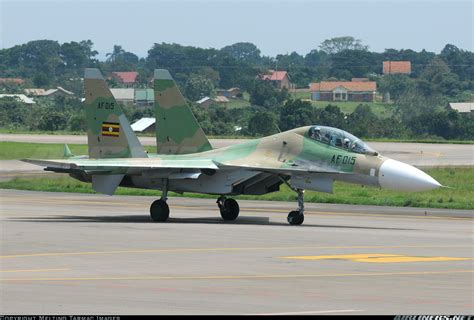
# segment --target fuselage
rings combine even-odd
[[[219,170],[196,170],[183,168],[175,170],[175,176],[181,178],[175,179],[167,173],[162,175],[156,170],[147,174],[133,175],[132,171],[122,183],[124,186],[153,189],[161,189],[164,179],[169,178],[169,190],[180,192],[193,192],[215,194],[263,194],[279,190],[282,180],[290,180],[291,184],[298,188],[327,192],[332,192],[332,185],[335,180],[364,185],[411,192],[428,190],[441,186],[435,180],[420,170],[409,165],[384,157],[373,150],[360,140],[344,131],[328,127],[320,127],[333,137],[315,139],[311,132],[316,126],[307,126],[223,148],[198,153],[175,155],[148,154],[149,157],[165,163],[171,163],[177,160],[204,161],[210,160],[219,165]]]

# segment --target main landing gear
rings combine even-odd
[[[166,204],[168,189],[168,179],[164,179],[163,187],[162,196],[161,198],[153,202],[150,207],[150,215],[153,221],[158,222],[165,222],[169,217],[169,207],[167,203]]]
[[[216,203],[217,203],[220,210],[221,215],[224,220],[230,220],[230,221],[234,220],[238,217],[239,213],[239,206],[236,200],[222,196],[221,196],[217,199]]]

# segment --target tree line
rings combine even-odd
[[[168,68],[193,108],[205,131],[213,135],[266,135],[298,126],[316,123],[340,127],[363,137],[438,137],[446,139],[473,139],[474,135],[472,119],[447,108],[448,102],[472,100],[474,65],[474,54],[450,44],[446,45],[440,53],[422,51],[387,49],[382,53],[373,52],[359,40],[352,37],[339,37],[326,40],[304,56],[297,53],[280,54],[275,57],[264,56],[254,44],[242,42],[226,46],[220,49],[185,46],[173,43],[154,43],[146,57],[141,58],[118,45],[114,46],[103,62],[97,58],[98,54],[91,40],[61,43],[50,40],[39,40],[0,50],[0,77],[18,77],[28,80],[24,87],[52,88],[59,85],[74,92],[78,98],[83,96],[82,75],[86,67],[100,68],[105,75],[113,71],[139,71],[138,86],[148,87],[154,68]],[[310,82],[324,80],[349,80],[353,77],[366,77],[377,82],[378,91],[384,93],[389,92],[393,102],[392,116],[383,118],[374,114],[368,105],[360,104],[353,114],[345,115],[333,101],[324,108],[315,108],[308,102],[295,99],[285,90],[277,90],[267,82],[257,81],[255,77],[269,69],[286,70],[297,87],[306,87]],[[0,100],[0,127],[23,127],[28,130],[83,130],[80,100],[68,98],[59,98],[55,100],[38,99],[37,106],[27,106],[10,99]],[[228,88],[237,86],[249,93],[251,108],[233,109],[212,106],[206,110],[199,109],[192,102],[212,93],[217,88]],[[413,72],[409,75],[381,75],[384,60],[410,60]],[[132,121],[142,116],[155,116],[152,108],[125,108],[126,113]],[[5,93],[18,93],[21,87],[5,83],[0,89]],[[234,127],[241,127],[242,131],[236,132]]]

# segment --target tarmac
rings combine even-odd
[[[221,219],[216,205],[212,199],[170,198],[171,217],[167,223],[153,223],[149,217],[149,206],[155,198],[143,197],[0,190],[0,227],[1,231],[0,274],[0,314],[250,314],[289,315],[334,314],[474,314],[474,223],[474,210],[456,210],[317,204],[307,204],[304,225],[291,227],[286,221],[287,213],[297,206],[292,202],[240,201],[241,212],[237,221],[225,222]]]

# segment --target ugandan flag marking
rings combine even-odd
[[[103,122],[102,125],[102,136],[108,136],[115,137],[119,137],[120,128],[120,124],[119,123],[107,122]]]

